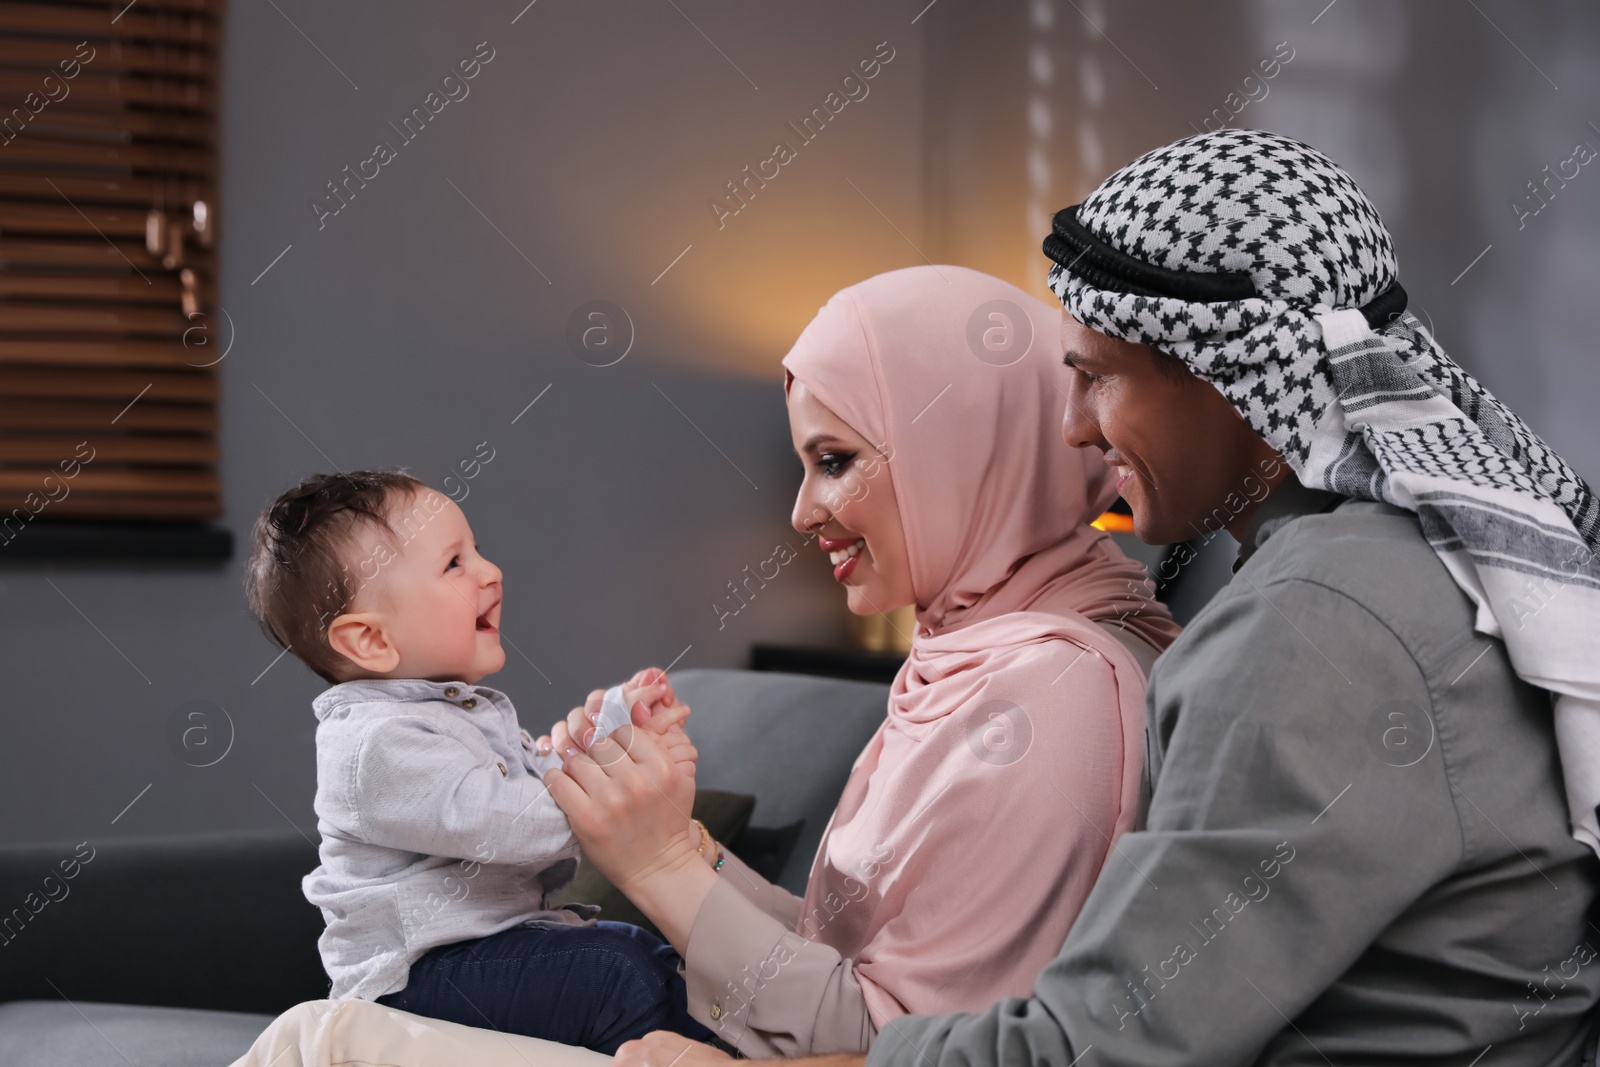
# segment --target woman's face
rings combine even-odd
[[[849,610],[861,616],[887,612],[916,602],[898,506],[886,468],[890,458],[854,430],[812,394],[800,380],[794,380],[788,392],[787,403],[794,447],[801,459],[805,472],[792,517],[793,528],[806,535],[817,534],[819,548],[828,555],[835,579],[845,586]]]

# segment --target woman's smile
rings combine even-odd
[[[829,555],[830,561],[834,566],[833,575],[836,581],[843,583],[848,579],[855,569],[860,555],[866,545],[865,539],[860,537],[829,538],[819,537],[819,547]]]
[[[791,526],[809,539],[815,537],[819,548],[828,557],[834,581],[845,588],[847,609],[858,615],[874,615],[913,603],[915,599],[894,486],[888,472],[892,452],[874,444],[817,398],[805,381],[791,377],[786,380],[788,413],[795,451],[801,460],[804,474],[791,517]]]

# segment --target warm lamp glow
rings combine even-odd
[[[1133,533],[1134,525],[1132,516],[1107,511],[1090,524],[1095,528],[1106,532],[1121,533]]]

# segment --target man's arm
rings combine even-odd
[[[977,1014],[899,1018],[884,1028],[868,1053],[873,1067],[986,1067],[1022,1063],[1067,1067],[1094,1047],[1094,1067],[1251,1063],[1274,1041],[1301,1042],[1290,1021],[1332,985],[1389,923],[1449,871],[1461,855],[1461,833],[1438,744],[1408,767],[1384,758],[1382,708],[1403,702],[1426,715],[1431,701],[1423,676],[1397,638],[1355,601],[1323,586],[1291,580],[1255,589],[1244,583],[1195,622],[1178,660],[1162,660],[1150,692],[1158,728],[1170,734],[1146,829],[1121,837],[1059,955],[1040,975],[1031,999],[1009,998]]]

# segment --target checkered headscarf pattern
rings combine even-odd
[[[1360,310],[1396,282],[1397,266],[1392,241],[1370,200],[1344,171],[1317,150],[1277,134],[1244,129],[1227,129],[1189,137],[1143,155],[1108,178],[1078,208],[1077,219],[1094,238],[1146,264],[1183,272],[1248,274],[1256,296],[1206,303],[1099,288],[1065,261],[1051,267],[1048,282],[1072,317],[1091,329],[1173,354],[1220,390],[1306,484],[1415,511],[1426,538],[1477,609],[1477,630],[1503,639],[1517,674],[1554,696],[1555,729],[1575,836],[1600,852],[1600,657],[1593,647],[1600,611],[1600,504],[1584,481],[1518,418],[1452,360],[1412,314],[1403,312],[1375,333]]]
[[[1586,484],[1516,416],[1451,359],[1411,314],[1404,314],[1382,332],[1393,359],[1347,368],[1330,363],[1318,317],[1333,309],[1360,307],[1382,293],[1398,277],[1393,242],[1370,200],[1340,166],[1310,146],[1264,131],[1231,128],[1186,138],[1145,154],[1106,179],[1082,204],[1078,220],[1101,240],[1138,259],[1165,268],[1203,272],[1235,271],[1249,274],[1259,296],[1238,301],[1199,303],[1096,289],[1058,263],[1050,269],[1047,282],[1076,320],[1095,330],[1177,355],[1197,375],[1216,384],[1251,424],[1306,479],[1314,440],[1333,423],[1356,436],[1335,449],[1346,461],[1325,473],[1328,487],[1352,496],[1384,500],[1385,471],[1397,463],[1473,482],[1483,480],[1549,499],[1563,509],[1592,550],[1600,550],[1600,505]],[[1444,394],[1460,419],[1362,437],[1360,423],[1326,418],[1357,388],[1368,398],[1367,374],[1376,374],[1385,388]]]

